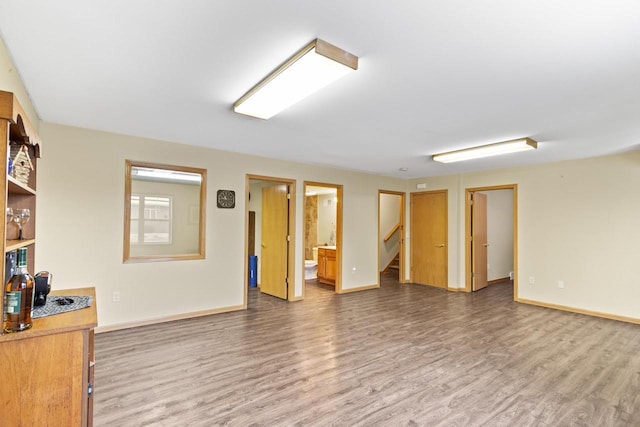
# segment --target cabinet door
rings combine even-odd
[[[336,277],[336,251],[327,251],[326,255],[325,268],[325,278],[335,281]]]
[[[317,270],[317,274],[318,278],[322,278],[326,277],[326,259],[325,250],[323,249],[319,249],[318,252]]]
[[[78,426],[85,425],[83,421],[83,397],[86,392],[86,385],[83,381],[85,369],[83,355],[84,347],[83,330],[3,342],[0,348],[0,358],[3,362],[3,366],[0,370],[0,393],[3,405],[0,415],[0,425],[23,426]]]

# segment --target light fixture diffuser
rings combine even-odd
[[[132,177],[135,177],[141,179],[145,179],[158,180],[168,182],[174,181],[179,182],[192,182],[201,183],[201,174],[197,173],[184,172],[171,170],[160,169],[141,167],[133,166],[131,172]]]
[[[475,147],[433,155],[433,160],[438,162],[447,163],[487,157],[529,150],[537,148],[537,142],[528,137],[524,138]]]
[[[358,69],[358,57],[320,39],[315,39],[266,77],[233,104],[233,108],[236,113],[247,115],[266,120],[283,110],[347,74]]]

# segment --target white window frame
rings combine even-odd
[[[145,194],[131,194],[131,205],[132,209],[131,222],[137,222],[137,234],[130,233],[130,244],[135,245],[168,245],[172,244],[173,218],[173,201],[172,197],[167,195]],[[168,241],[145,241],[144,227],[146,222],[164,222],[168,223]],[[145,218],[145,210],[149,210],[149,214],[153,212],[145,201],[148,199],[166,199],[169,204],[169,219],[163,219]],[[138,198],[138,207],[137,218],[133,217],[134,198]]]

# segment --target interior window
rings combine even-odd
[[[124,257],[125,262],[155,261],[204,258],[204,238],[206,183],[206,170],[194,168],[126,161]]]
[[[131,195],[131,232],[130,234],[131,244],[172,244],[171,235],[173,228],[171,214],[172,204],[172,200],[171,196],[136,194]]]

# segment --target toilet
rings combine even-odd
[[[305,280],[311,280],[317,278],[317,255],[318,251],[317,247],[312,248],[313,256],[313,260],[305,260]]]

